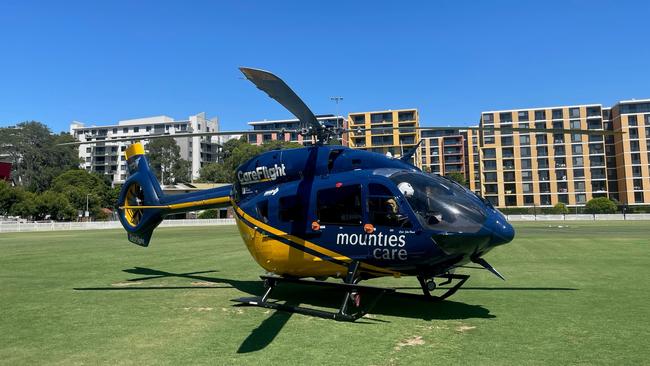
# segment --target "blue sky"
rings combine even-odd
[[[448,1],[228,1],[64,1],[40,2],[11,0],[0,3],[0,127],[26,120],[40,120],[56,131],[67,130],[72,119],[97,124],[113,123],[117,120],[164,114],[180,119],[202,111],[220,118],[223,129],[246,129],[246,121],[290,117],[289,113],[241,77],[237,67],[242,65],[267,69],[281,76],[316,113],[335,113],[335,107],[329,96],[344,96],[340,112],[418,107],[422,125],[461,125],[476,122],[483,110],[585,103],[611,104],[622,99],[650,98],[650,6],[648,2],[548,1],[494,1],[472,2]]]

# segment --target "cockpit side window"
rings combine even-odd
[[[317,196],[317,216],[321,224],[350,225],[362,225],[362,220],[361,185],[351,185],[325,189],[318,191]]]
[[[368,186],[368,212],[371,224],[379,226],[385,226],[411,228],[412,225],[407,216],[401,211],[396,198],[388,188],[383,185],[375,183],[370,183]]]
[[[466,189],[446,180],[446,179],[422,173],[410,172],[399,172],[389,177],[396,185],[405,198],[418,219],[424,226],[435,230],[471,233],[480,231],[486,218],[486,205],[475,195]]]

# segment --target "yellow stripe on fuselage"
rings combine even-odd
[[[298,237],[291,235],[259,221],[247,214],[232,201],[232,206],[242,218],[250,222],[258,228],[291,241],[321,254],[350,264],[353,260],[348,257]],[[375,266],[365,263],[361,263],[360,267],[368,272],[378,275],[390,275],[398,277],[402,274],[398,272]],[[311,256],[311,261],[320,262],[322,266],[327,263],[335,265],[337,269],[336,273],[341,273],[340,268],[344,267],[347,271],[347,267],[329,262],[318,257]],[[260,253],[253,253],[252,243],[247,242],[249,249],[260,265],[267,269],[261,262],[265,262],[265,258],[258,258]],[[286,244],[273,240],[273,242],[286,246]],[[264,236],[260,232],[259,236]],[[240,225],[240,233],[242,228]],[[335,273],[329,274],[334,275]],[[239,225],[239,220],[237,220]],[[255,228],[250,229],[255,230]]]
[[[132,206],[126,205],[118,207],[121,209],[180,209],[217,204],[222,204],[230,202],[229,196],[222,197],[214,198],[211,199],[194,201],[175,204],[165,205],[155,205],[145,206],[147,205],[139,206],[138,205]]]

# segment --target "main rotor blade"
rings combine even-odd
[[[274,133],[297,133],[297,130],[248,130],[244,131],[221,131],[209,132],[185,133],[150,135],[142,135],[113,138],[103,140],[85,141],[80,141],[56,144],[60,146],[71,145],[79,145],[94,144],[110,142],[115,142],[134,141],[167,138],[203,137],[208,136],[240,135],[250,135]]]
[[[275,75],[267,71],[243,67],[239,67],[240,71],[258,88],[274,99],[288,110],[306,127],[310,127],[315,130],[322,128],[320,124],[313,113],[309,108],[291,88],[281,79]]]
[[[475,126],[471,127],[386,127],[356,128],[349,128],[343,132],[358,132],[362,133],[369,132],[400,130],[401,131],[410,131],[415,132],[416,130],[423,131],[464,131],[468,130],[479,131],[498,131],[502,133],[514,132],[521,133],[551,133],[572,134],[595,135],[620,135],[626,133],[622,131],[598,130],[572,129],[537,128],[517,127],[482,127]]]

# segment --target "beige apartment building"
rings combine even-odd
[[[468,174],[480,193],[498,207],[552,206],[559,202],[572,206],[581,206],[594,197],[608,197],[629,205],[650,203],[649,157],[650,145],[650,100],[619,101],[613,108],[605,108],[599,104],[595,104],[509,110],[486,111],[481,114],[481,126],[580,129],[620,131],[624,133],[612,136],[553,133],[508,133],[487,130],[481,133],[479,154],[468,155],[468,167],[475,167],[478,158],[478,170]]]
[[[398,157],[416,146],[420,138],[419,125],[419,117],[417,109],[402,109],[398,110],[393,110],[350,113],[348,117],[349,126],[348,143],[351,148],[361,149],[375,152],[385,154],[389,153],[393,156]],[[414,157],[414,162],[416,166],[421,167],[421,161],[418,150]]]
[[[481,194],[497,207],[551,206],[561,202],[570,206],[583,205],[593,197],[608,196],[609,191],[608,186],[604,137],[599,135],[589,135],[554,133],[508,133],[487,130],[481,133],[481,147],[479,157],[480,164]],[[483,112],[481,116],[481,127],[514,127],[580,129],[604,130],[603,107],[598,104],[543,108],[491,111]]]

